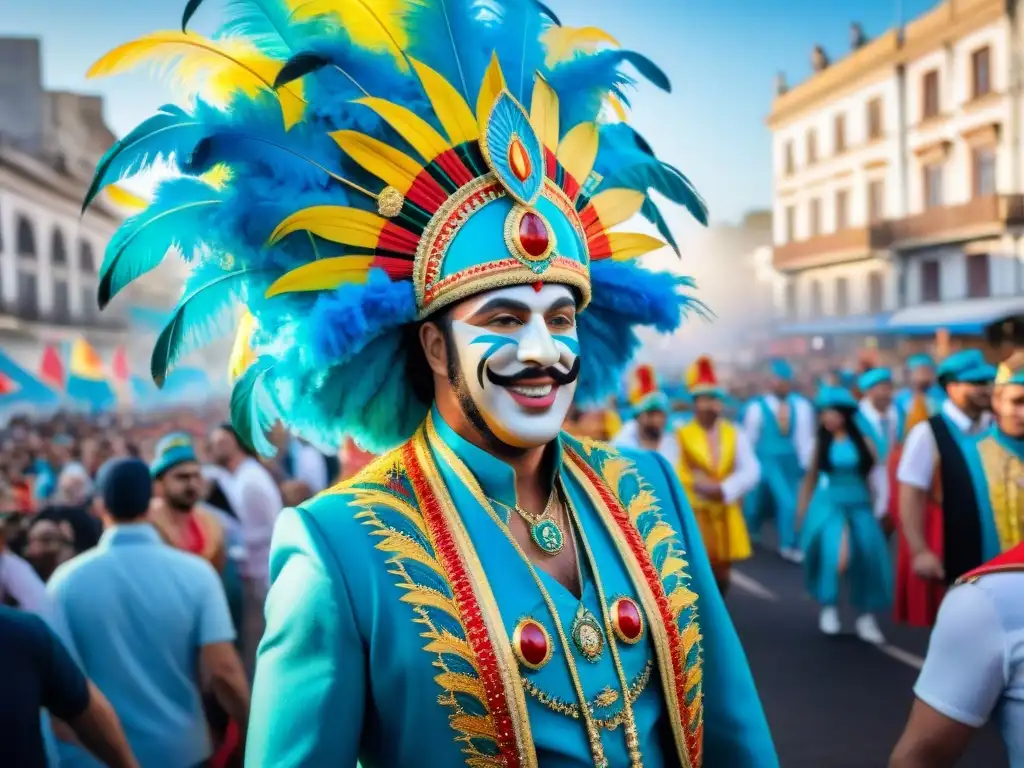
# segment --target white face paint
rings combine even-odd
[[[452,316],[452,337],[457,351],[462,397],[467,396],[489,430],[503,443],[520,448],[536,447],[548,443],[558,435],[572,402],[579,368],[579,350],[575,317],[575,296],[567,286],[545,284],[540,286],[513,286],[484,293],[458,306]]]

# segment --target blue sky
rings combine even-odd
[[[769,206],[771,189],[769,136],[763,121],[770,108],[774,74],[784,70],[792,84],[808,76],[811,45],[820,42],[834,59],[848,50],[848,23],[857,19],[869,35],[876,36],[894,23],[901,0],[862,0],[857,4],[836,0],[601,0],[547,0],[566,25],[597,25],[617,37],[623,46],[644,52],[664,69],[674,85],[670,95],[645,86],[633,99],[633,122],[662,156],[688,174],[708,201],[714,221],[736,221],[746,210]],[[145,74],[88,82],[83,77],[89,65],[108,49],[150,31],[178,27],[183,0],[31,0],[6,3],[0,18],[0,35],[40,36],[44,45],[44,77],[47,87],[102,93],[106,98],[107,121],[118,134],[127,132],[171,95]],[[225,0],[207,0],[197,19],[197,27],[207,32],[221,15]],[[934,0],[902,0],[904,16],[911,18],[935,4]]]

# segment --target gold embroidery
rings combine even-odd
[[[978,449],[987,483],[990,503],[999,540],[1001,550],[1005,551],[1024,541],[1024,462],[1005,448],[994,437],[987,437],[979,442]]]
[[[548,694],[524,676],[523,681],[524,690],[532,697],[551,710],[576,720],[580,719],[579,705]],[[631,683],[625,697],[630,705],[634,704],[649,684],[653,663],[649,660],[643,669]],[[587,706],[592,715],[596,709],[608,708],[619,700],[619,693],[610,688],[603,689]],[[615,730],[626,721],[626,711],[624,707],[612,716],[602,719],[595,717],[594,722],[598,727],[608,730]]]

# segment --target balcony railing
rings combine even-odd
[[[868,256],[873,250],[886,247],[885,232],[875,227],[859,227],[840,230],[836,232],[817,236],[776,246],[773,250],[773,266],[777,269],[793,269],[841,262]]]
[[[0,315],[5,315],[17,321],[25,323],[40,324],[62,327],[116,331],[126,331],[129,326],[127,320],[116,315],[96,313],[76,316],[66,308],[55,308],[45,312],[37,306],[23,302],[1,302],[0,307]]]
[[[886,223],[883,228],[888,230],[887,236],[891,245],[898,248],[920,243],[931,243],[1000,232],[1008,226],[1024,226],[1024,195],[990,195],[976,198],[959,205],[934,207],[903,219]]]

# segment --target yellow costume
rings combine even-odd
[[[718,418],[710,433],[695,419],[676,430],[680,446],[678,472],[703,536],[711,563],[727,563],[749,558],[752,553],[750,540],[741,506],[741,498],[730,498],[727,491],[723,500],[715,501],[699,495],[695,486],[704,480],[716,483],[725,491],[728,480],[736,475],[738,443],[745,438],[736,425],[726,419]],[[687,384],[694,397],[707,396],[722,397],[710,359],[702,357],[693,364],[687,373]],[[759,471],[754,477],[755,485]]]

